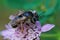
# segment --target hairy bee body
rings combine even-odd
[[[30,21],[32,23],[36,23],[34,22],[38,20],[38,15],[37,15],[35,11],[35,13],[32,11],[24,11],[26,12],[21,12],[17,15],[16,16],[14,19],[15,20],[12,20],[11,26],[12,24],[13,28],[18,26],[18,24],[20,24],[23,20],[23,24],[25,21]]]

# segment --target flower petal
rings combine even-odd
[[[36,21],[36,26],[39,28],[41,28],[41,25],[39,21]]]
[[[1,35],[5,37],[10,36],[11,36],[11,33],[12,35],[15,31],[15,29],[10,29],[8,30],[4,30],[0,32]]]
[[[39,21],[36,21],[36,26],[37,26],[36,30],[41,31],[41,25]]]
[[[5,26],[7,29],[11,29],[12,27],[10,23],[6,24]]]
[[[46,32],[52,29],[55,25],[53,24],[48,24],[44,25],[41,29],[42,32]]]

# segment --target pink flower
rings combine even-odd
[[[32,40],[35,39],[35,40],[40,40],[39,36],[41,35],[42,32],[46,32],[52,29],[55,25],[52,24],[46,24],[41,27],[41,25],[39,21],[36,21],[36,25],[37,27],[36,28],[33,28],[33,30],[32,29],[28,29],[28,34],[25,30],[25,33],[22,33],[19,30],[17,30],[17,28],[11,28],[11,25],[10,24],[6,25],[7,28],[9,28],[5,30],[3,30],[0,34],[4,37],[4,39],[10,39],[10,40]],[[34,27],[34,26],[33,26]],[[10,29],[9,29],[10,28]],[[26,29],[26,28],[25,29]]]

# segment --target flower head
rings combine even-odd
[[[41,35],[41,32],[45,32],[50,30],[56,25],[50,24],[45,24],[45,25],[41,27],[40,22],[38,21],[36,21],[36,26],[37,27],[33,28],[35,26],[31,25],[32,26],[32,30],[30,27],[27,31],[27,27],[25,28],[24,29],[24,33],[21,33],[21,30],[17,28],[13,28],[5,30],[2,31],[1,34],[4,38],[4,39],[8,39],[7,38],[11,40],[33,40],[33,39],[37,40],[38,39],[39,40],[39,36]],[[10,25],[7,26],[10,27]],[[25,24],[25,26],[26,26],[26,25]]]

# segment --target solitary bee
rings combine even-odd
[[[13,28],[15,28],[19,25],[17,24],[21,24],[22,21],[24,24],[25,21],[31,21],[29,22],[34,23],[38,20],[38,16],[35,11],[24,11],[26,12],[23,11],[19,13],[18,13],[12,21],[11,24]],[[29,19],[30,20],[28,20],[28,19]]]

